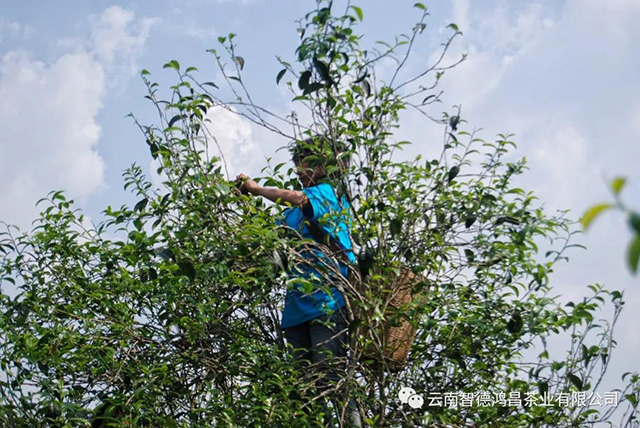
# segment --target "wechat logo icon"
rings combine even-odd
[[[408,404],[411,408],[416,409],[420,408],[424,405],[424,400],[422,396],[416,393],[415,389],[408,387],[402,387],[399,393],[399,397],[400,401],[404,404]]]

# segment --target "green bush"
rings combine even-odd
[[[134,426],[201,427],[322,427],[322,403],[314,397],[310,375],[299,372],[286,352],[279,328],[281,298],[294,281],[279,266],[296,263],[308,242],[284,233],[272,220],[283,208],[240,193],[223,173],[224,159],[213,156],[215,139],[207,127],[207,111],[220,105],[292,141],[323,133],[335,143],[326,153],[336,188],[352,202],[353,239],[360,253],[360,269],[367,272],[349,300],[358,321],[351,324],[351,352],[355,356],[380,341],[378,325],[388,313],[382,290],[399,268],[408,267],[425,278],[413,291],[424,298],[401,309],[419,330],[406,369],[396,375],[356,357],[350,360],[346,380],[335,388],[356,398],[367,426],[404,427],[416,426],[539,427],[582,426],[611,414],[595,406],[553,405],[428,406],[430,394],[491,392],[556,394],[594,391],[607,367],[614,344],[611,334],[623,304],[622,293],[591,284],[589,297],[562,307],[549,295],[554,264],[565,259],[575,225],[561,212],[553,216],[537,205],[534,194],[511,184],[526,168],[524,159],[508,163],[504,157],[515,145],[508,134],[488,143],[466,129],[458,108],[434,120],[428,110],[440,100],[436,87],[444,72],[457,64],[443,64],[446,51],[461,31],[452,23],[440,60],[400,83],[397,71],[388,83],[376,76],[380,59],[395,57],[400,71],[425,27],[426,7],[415,4],[418,20],[409,33],[378,49],[364,50],[356,30],[364,11],[354,6],[335,16],[330,2],[322,1],[301,22],[295,62],[283,64],[275,83],[288,86],[298,107],[307,109],[312,121],[301,125],[295,116],[281,117],[254,103],[243,82],[244,58],[238,55],[234,34],[220,38],[222,49],[212,50],[225,81],[199,82],[194,67],[183,70],[175,59],[164,66],[177,72],[177,82],[166,101],[148,71],[141,72],[151,101],[159,113],[158,125],[139,126],[165,180],[163,189],[155,189],[135,164],[124,173],[125,187],[139,196],[134,207],[106,208],[104,221],[87,229],[81,212],[60,191],[49,194],[35,228],[27,234],[9,226],[0,238],[2,290],[17,289],[17,296],[0,295],[0,425],[10,427]],[[399,161],[392,155],[410,142],[393,140],[405,108],[423,112],[428,126],[442,126],[445,136],[441,158]],[[290,188],[299,186],[291,170],[280,164],[263,170],[262,184]],[[545,337],[571,330],[571,344],[564,361],[554,361],[547,354]],[[423,409],[413,409],[398,400],[398,391],[408,385],[426,398]],[[636,412],[639,389],[638,374],[633,374],[620,398]],[[613,322],[598,325],[594,316],[608,301],[615,306]],[[522,362],[521,353],[535,344],[545,346],[535,362]],[[306,403],[289,398],[294,390],[307,398]],[[223,83],[233,89],[231,99],[224,99]]]

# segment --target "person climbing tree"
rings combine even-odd
[[[291,268],[290,275],[309,280],[313,285],[312,292],[305,292],[304,287],[300,285],[288,290],[282,315],[281,328],[294,358],[301,364],[310,363],[307,367],[316,370],[319,375],[317,386],[320,392],[331,389],[343,374],[347,356],[348,326],[344,294],[335,286],[336,273],[348,278],[349,263],[354,264],[356,259],[352,248],[349,230],[349,204],[344,195],[338,200],[335,189],[327,180],[327,168],[322,160],[324,151],[330,144],[328,138],[316,137],[294,143],[291,150],[298,178],[302,187],[302,191],[264,187],[241,173],[235,178],[240,189],[252,195],[264,197],[274,202],[289,205],[278,222],[293,233],[298,233],[303,238],[326,244],[332,241],[339,254],[333,254],[338,264],[334,265],[321,249],[304,250],[301,255],[304,261]],[[349,398],[349,419],[352,427],[362,427],[355,399]],[[327,426],[333,426],[331,411],[326,410],[325,419]],[[337,394],[332,390],[331,395],[334,405],[339,408]]]

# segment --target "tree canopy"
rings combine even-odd
[[[102,222],[87,228],[81,211],[59,190],[42,199],[42,212],[33,229],[26,234],[9,225],[0,235],[0,425],[9,427],[136,426],[199,427],[322,427],[322,405],[308,374],[297,371],[278,328],[284,292],[302,280],[288,274],[286,267],[301,260],[301,253],[313,243],[286,232],[273,221],[284,207],[239,193],[225,173],[225,160],[208,125],[213,108],[223,108],[294,142],[322,134],[330,142],[321,153],[332,183],[351,202],[353,222],[352,237],[359,254],[357,285],[338,277],[339,286],[349,295],[351,347],[347,376],[334,388],[357,399],[365,426],[385,427],[434,426],[538,427],[583,426],[610,420],[613,409],[569,399],[596,391],[616,344],[611,335],[623,305],[623,294],[592,283],[585,298],[562,307],[551,294],[554,265],[567,260],[577,228],[564,212],[548,213],[531,191],[514,186],[514,178],[526,172],[526,160],[506,161],[516,146],[508,133],[488,142],[466,124],[458,105],[436,117],[431,113],[441,100],[437,85],[447,71],[466,58],[446,63],[448,47],[463,33],[452,23],[434,63],[401,81],[403,68],[430,15],[423,4],[415,3],[416,21],[407,33],[365,50],[366,39],[357,32],[364,10],[348,3],[340,12],[334,2],[322,0],[298,23],[299,45],[291,61],[279,60],[282,66],[274,81],[291,92],[295,109],[284,117],[254,102],[242,73],[251,64],[239,54],[235,33],[219,39],[220,47],[209,51],[218,63],[222,81],[201,81],[194,67],[183,68],[176,59],[163,66],[176,73],[176,81],[166,97],[147,69],[140,73],[158,115],[157,124],[141,124],[132,116],[164,178],[163,186],[156,189],[135,163],[124,174],[124,188],[138,196],[135,206],[107,207]],[[444,140],[419,142],[442,147],[440,158],[400,160],[396,154],[412,142],[395,139],[404,109],[420,112],[426,126],[442,128]],[[383,366],[381,325],[403,318],[417,329],[407,366],[397,374]],[[396,308],[389,305],[389,287],[403,270],[416,274],[413,300]],[[620,391],[620,404],[629,406],[620,426],[636,426],[640,379],[634,372]],[[291,167],[268,164],[258,180],[266,186],[300,188]],[[545,340],[558,332],[571,332],[565,359],[550,359]],[[411,387],[426,399],[422,408],[413,408],[397,399],[402,387]],[[378,72],[381,61],[388,58],[396,64],[390,78],[382,79]],[[604,305],[614,306],[612,321],[595,319]],[[543,348],[534,361],[525,361],[522,354],[535,346]],[[292,391],[302,392],[306,402],[291,399]],[[474,404],[462,406],[462,396]]]

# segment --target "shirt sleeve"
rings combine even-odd
[[[305,218],[312,220],[317,220],[330,212],[331,205],[326,193],[322,191],[322,185],[318,186],[314,186],[303,189],[302,190],[309,200],[309,206],[305,209],[302,210]],[[333,190],[330,187],[329,190]]]

